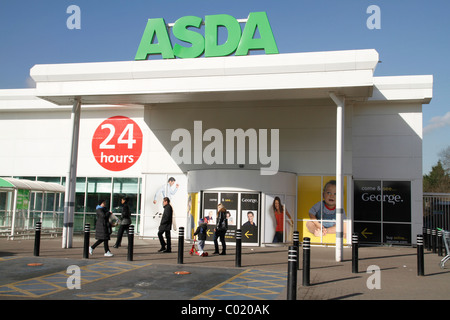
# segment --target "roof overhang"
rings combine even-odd
[[[314,99],[329,98],[329,91],[345,96],[351,100],[367,100],[373,94],[373,74],[379,59],[378,54],[374,49],[359,50],[243,56],[207,58],[88,63],[37,65],[29,71],[36,84],[36,96],[58,105],[71,105],[75,98],[81,99],[82,105],[117,104],[147,104],[180,102],[299,99]]]
[[[18,179],[12,178],[4,177],[0,179],[0,189],[7,189],[12,190],[17,189],[35,191],[43,192],[58,193],[65,193],[65,187],[61,185],[55,183],[36,181],[27,180],[23,179]]]

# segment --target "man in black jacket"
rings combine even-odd
[[[122,207],[122,211],[120,219],[120,225],[119,230],[117,235],[117,239],[115,244],[113,247],[118,249],[121,245],[122,238],[125,231],[126,231],[127,235],[129,234],[129,228],[131,224],[131,216],[130,209],[128,203],[128,197],[124,197],[121,199]]]
[[[167,252],[165,253],[171,252],[171,237],[170,232],[172,224],[173,210],[170,204],[170,200],[167,196],[163,200],[164,211],[161,220],[160,227],[159,225],[158,237],[160,241],[161,245],[161,250],[160,248],[159,252]],[[165,242],[163,237],[163,233],[165,233],[165,235],[167,243]]]

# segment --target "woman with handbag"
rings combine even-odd
[[[222,245],[222,251],[219,255],[226,255],[226,248],[225,235],[228,228],[228,224],[226,216],[226,208],[221,204],[219,204],[216,219],[216,227],[214,230],[214,242],[215,250],[212,254],[219,254],[219,250],[218,241],[219,237]]]

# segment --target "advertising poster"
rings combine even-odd
[[[265,233],[264,243],[283,243],[288,241],[289,237],[293,237],[287,233],[293,233],[294,227],[294,221],[292,213],[286,205],[286,195],[271,195],[267,194],[265,200],[265,225],[264,229]]]
[[[360,242],[367,243],[411,244],[411,186],[410,181],[392,181],[370,180],[354,180],[354,232],[359,233]]]
[[[236,229],[237,221],[238,199],[239,193],[221,193],[221,202],[225,206],[226,210],[226,215],[228,222],[228,229],[225,235],[226,242],[234,242],[235,240]]]
[[[334,176],[299,176],[298,181],[298,230],[301,241],[304,237],[310,237],[311,243],[328,244],[336,244],[336,185]],[[347,240],[348,223],[346,214],[347,210],[347,177],[344,177],[344,192],[343,199],[344,215],[343,219],[344,245]]]
[[[187,191],[187,180],[185,176],[181,174],[151,174],[146,177],[146,205],[144,227],[144,236],[155,236],[156,238],[162,215],[164,211],[163,202],[163,197],[168,197],[173,210],[173,216],[172,237],[178,234],[174,232],[178,230],[177,226],[183,226],[186,218],[187,202],[188,198]]]
[[[251,194],[241,193],[241,222],[242,242],[249,243],[258,243],[259,235],[259,216],[258,212],[259,208],[259,194]]]
[[[219,193],[213,193],[205,192],[203,195],[203,218],[206,223],[208,228],[207,233],[207,241],[213,241],[214,231],[216,223],[217,207],[219,203]]]
[[[217,221],[217,207],[219,203],[222,203],[226,209],[228,228],[225,237],[226,242],[235,242],[237,228],[241,228],[242,234],[242,242],[259,244],[259,230],[258,222],[260,221],[259,206],[259,193],[225,192],[203,192],[203,220],[207,222],[208,226],[207,233],[207,241],[213,241],[214,237],[214,231]]]
[[[184,236],[188,239],[193,239],[194,237],[193,235],[195,231],[199,224],[200,217],[199,210],[199,193],[189,193],[188,195],[187,208],[187,230]]]

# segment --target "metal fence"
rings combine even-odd
[[[450,230],[450,193],[423,193],[423,224],[424,228],[434,229],[441,228],[445,230]]]

